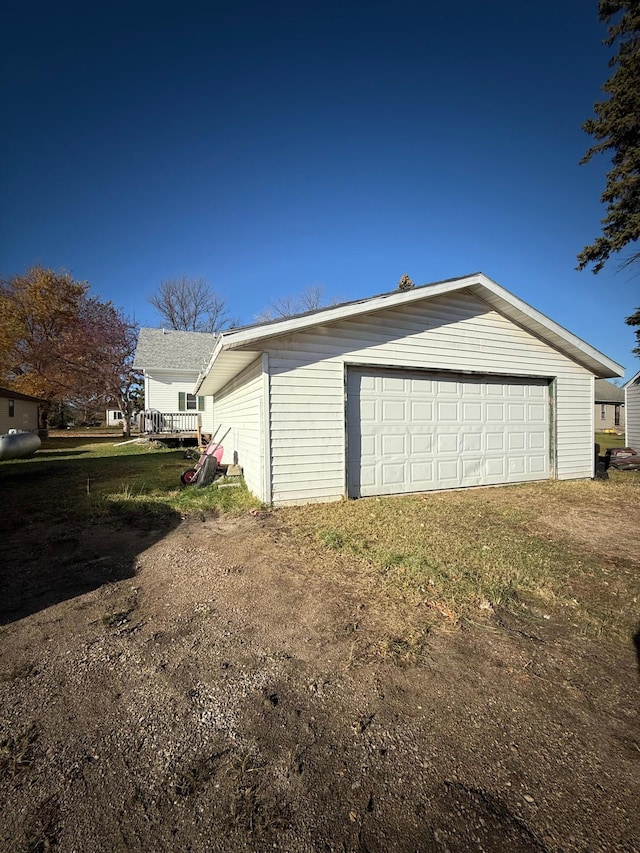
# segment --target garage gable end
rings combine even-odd
[[[448,439],[443,424],[432,425],[431,450],[418,449],[425,425],[416,430],[417,404],[410,419],[398,415],[398,425],[406,443],[403,460],[392,476],[415,481],[415,490],[496,482],[516,482],[524,479],[590,477],[593,471],[592,428],[593,376],[588,370],[466,291],[349,319],[297,333],[269,342],[272,495],[275,503],[336,499],[362,492],[353,466],[365,465],[359,455],[349,454],[349,442],[365,443],[365,434],[355,434],[354,376],[375,377],[384,400],[386,370],[404,371],[405,404],[420,401],[407,390],[406,382],[414,383],[413,370],[443,383],[441,413],[457,411]],[[503,428],[503,449],[488,434],[487,418],[498,412],[489,399],[498,385],[504,394],[503,424],[514,424],[524,414],[516,395],[525,390],[525,423],[533,423],[529,405],[541,416],[533,430],[520,429],[518,437]],[[391,456],[391,445],[401,446],[391,430],[382,449],[386,415],[379,433],[380,447],[368,449],[374,455]],[[468,456],[454,466],[438,462],[454,446],[453,434]],[[404,490],[392,487],[390,465],[374,484],[374,492],[387,493]],[[431,454],[440,469],[436,475],[418,467],[415,453]],[[480,388],[482,400],[478,411],[466,398]],[[458,384],[452,398],[445,400],[445,383]],[[474,431],[462,426],[459,415],[474,423]],[[473,445],[472,431],[480,435],[480,447]],[[553,390],[554,416],[548,414]],[[524,450],[517,461],[517,449]]]

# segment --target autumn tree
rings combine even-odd
[[[595,117],[586,121],[582,128],[597,141],[583,156],[581,163],[588,163],[596,153],[609,153],[612,166],[606,177],[606,185],[600,200],[607,205],[607,213],[602,222],[602,233],[578,255],[578,270],[592,264],[594,274],[600,271],[613,253],[617,253],[629,245],[635,245],[640,235],[640,0],[599,0],[599,20],[608,25],[608,35],[604,43],[609,46],[617,44],[619,52],[608,62],[613,72],[602,88],[609,98],[594,105]],[[640,252],[634,251],[621,265],[626,266],[640,259]]]
[[[309,285],[296,296],[286,296],[274,300],[255,318],[257,322],[265,322],[277,319],[282,319],[319,309],[330,304],[336,304],[337,300],[327,300],[322,287]]]
[[[45,427],[51,407],[70,401],[89,400],[103,406],[110,400],[116,401],[126,417],[141,377],[132,367],[137,328],[112,304],[90,296],[88,283],[74,281],[70,274],[35,266],[25,273],[0,282],[0,315],[3,319],[0,329],[0,379],[16,390],[44,399],[45,403],[41,410]]]
[[[171,329],[185,331],[217,333],[231,324],[225,299],[210,287],[203,278],[195,279],[182,276],[178,278],[161,282],[159,290],[149,298],[149,302],[156,310],[162,319]]]
[[[43,399],[46,404],[42,410],[45,417],[52,404],[62,401],[76,384],[65,361],[58,357],[62,342],[70,336],[66,332],[75,327],[80,305],[88,291],[87,283],[75,282],[67,272],[55,272],[36,265],[23,274],[0,282],[0,315],[3,319],[0,329],[0,370],[3,381],[17,390]]]

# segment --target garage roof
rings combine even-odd
[[[415,287],[405,291],[395,290],[385,294],[316,310],[292,317],[223,332],[217,337],[212,355],[206,368],[199,376],[195,391],[204,394],[214,394],[218,391],[261,353],[270,339],[356,316],[428,299],[463,290],[468,290],[498,312],[576,361],[600,378],[623,376],[624,368],[481,273],[474,273],[467,276]]]

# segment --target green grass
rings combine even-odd
[[[147,444],[127,444],[116,446],[121,440],[118,436],[93,438],[72,435],[44,440],[41,450],[29,459],[0,462],[0,487],[11,499],[6,509],[10,515],[35,520],[59,516],[89,518],[111,515],[121,517],[131,513],[138,515],[182,515],[209,510],[228,512],[240,511],[260,505],[242,482],[239,488],[219,489],[215,484],[207,488],[185,487],[180,483],[180,473],[194,464],[192,460],[184,460],[182,451],[157,448]]]
[[[602,456],[607,449],[615,447],[626,447],[626,439],[624,435],[620,436],[601,432],[595,432],[595,443],[600,444],[600,452]]]
[[[640,477],[630,472],[614,472],[611,481],[534,484],[496,489],[479,489],[403,497],[379,498],[279,510],[293,537],[321,549],[328,549],[373,567],[383,588],[411,607],[422,606],[453,621],[471,619],[500,607],[542,615],[562,611],[587,631],[628,637],[638,617],[633,602],[640,594],[640,578],[619,555],[615,545],[608,551],[571,539],[570,506],[576,514],[586,511],[589,524],[593,512],[607,526],[619,514],[621,526],[640,522]],[[567,517],[567,534],[548,522]]]

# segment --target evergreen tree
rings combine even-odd
[[[599,19],[608,26],[608,36],[604,43],[610,46],[617,44],[619,53],[610,60],[609,65],[614,71],[602,88],[610,97],[594,104],[595,117],[586,121],[582,128],[597,141],[582,158],[581,163],[588,163],[595,153],[605,152],[610,154],[612,166],[606,177],[606,186],[600,200],[607,205],[607,213],[602,222],[602,235],[586,246],[578,256],[578,270],[592,264],[594,274],[600,271],[613,253],[620,252],[625,246],[636,243],[640,234],[640,0],[599,0]],[[640,252],[636,251],[623,261],[622,266],[626,266],[640,259]]]

